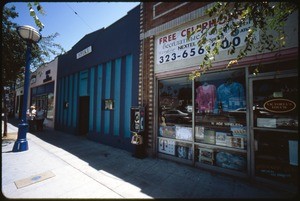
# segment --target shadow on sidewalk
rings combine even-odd
[[[82,160],[98,171],[103,171],[121,179],[141,189],[142,192],[151,197],[169,197],[161,193],[155,194],[157,193],[152,194],[154,188],[158,187],[153,185],[159,185],[161,179],[153,180],[151,176],[152,175],[158,179],[158,173],[152,170],[152,174],[149,170],[153,169],[152,167],[159,165],[158,160],[148,158],[142,159],[138,159],[132,156],[130,152],[96,142],[88,139],[87,137],[66,133],[49,128],[45,128],[43,131],[31,132],[30,133],[35,136],[46,142],[64,150]],[[12,119],[8,122],[17,127],[20,121]],[[171,173],[167,172],[165,177]],[[30,141],[29,143],[29,152],[30,150]],[[167,168],[161,168],[166,170]]]
[[[251,184],[250,182],[224,175],[217,174],[181,164],[165,160],[149,158],[139,159],[132,157],[132,153],[90,140],[84,136],[81,136],[54,130],[46,127],[43,131],[31,133],[42,140],[66,151],[84,161],[90,166],[98,171],[103,171],[121,179],[139,188],[141,192],[154,198],[240,198],[256,198],[261,196],[265,197],[265,193],[274,198],[281,194],[275,191],[256,184]],[[212,191],[207,189],[216,187],[222,189],[222,194],[217,194]],[[19,122],[13,119],[10,123],[17,126]],[[30,151],[30,142],[29,149]]]

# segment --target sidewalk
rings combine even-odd
[[[2,140],[2,194],[8,198],[201,198],[290,198],[294,196],[291,193],[283,192],[261,185],[255,184],[236,178],[212,173],[192,167],[165,160],[149,158],[139,159],[132,157],[129,152],[91,141],[83,137],[73,135],[57,131],[46,129],[45,131],[27,135],[29,150],[22,152],[11,152],[15,140],[7,139]],[[9,123],[8,132],[16,134],[17,128]],[[17,188],[16,184],[23,182],[29,182],[27,186]],[[42,178],[46,175],[50,176],[45,179]]]

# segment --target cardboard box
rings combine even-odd
[[[212,149],[200,148],[199,149],[199,160],[203,159],[206,160],[214,160],[214,151]]]
[[[227,136],[226,141],[226,146],[232,147],[234,148],[245,149],[246,147],[246,139],[241,137],[229,136]]]
[[[176,126],[176,139],[185,140],[192,141],[193,139],[192,127],[186,127]]]
[[[159,131],[159,135],[163,137],[174,138],[176,137],[176,127],[174,126],[160,126]]]
[[[216,132],[216,145],[220,145],[225,146],[228,144],[226,144],[226,140],[228,133],[222,132]]]
[[[175,141],[170,139],[165,139],[159,138],[159,147],[158,145],[159,152],[172,155],[175,155]]]
[[[195,126],[195,137],[196,141],[200,141],[204,140],[204,127],[202,126]]]
[[[213,144],[217,143],[216,142],[216,132],[213,130],[205,130],[204,133],[204,143]]]
[[[182,143],[178,143],[176,146],[176,155],[177,157],[191,160],[192,158],[192,147]]]
[[[220,167],[236,170],[242,171],[246,170],[247,166],[247,162],[245,157],[243,156],[238,155],[229,153],[230,152],[217,152],[215,158],[215,164]]]

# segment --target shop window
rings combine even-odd
[[[246,114],[245,72],[243,68],[242,70],[227,71],[215,73],[208,73],[203,75],[195,81],[195,136],[195,161],[201,166],[202,164],[216,166],[223,168],[241,171],[247,171],[247,157],[246,159],[247,141]]]
[[[175,78],[163,80],[159,81],[159,109],[158,113],[159,117],[159,126],[158,130],[159,135],[158,146],[158,151],[163,154],[171,155],[183,159],[192,160],[193,155],[192,144],[193,140],[192,119],[192,82],[186,77],[179,78]]]
[[[278,181],[297,184],[299,176],[299,165],[298,160],[299,156],[298,145],[299,140],[298,127],[298,110],[297,106],[298,100],[298,77],[283,77],[281,78],[277,76],[273,79],[253,80],[253,111],[255,155],[255,172],[256,176],[262,177]]]
[[[47,110],[46,115],[47,113],[46,117],[49,119],[53,119],[54,115],[54,95],[53,93],[49,93],[47,99]]]

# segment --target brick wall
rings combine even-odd
[[[145,107],[146,113],[146,121],[145,140],[147,148],[147,152],[149,156],[155,156],[157,143],[156,142],[156,136],[154,136],[155,130],[154,131],[156,118],[155,120],[154,112],[156,108],[154,108],[155,97],[154,90],[155,81],[154,70],[154,48],[155,36],[151,35],[145,38],[141,37],[140,44],[141,51],[140,52],[139,87],[139,105]],[[206,5],[211,2],[145,2],[140,3],[141,10],[140,17],[140,31],[141,35],[154,28],[181,16],[185,14],[189,13],[202,7]]]

